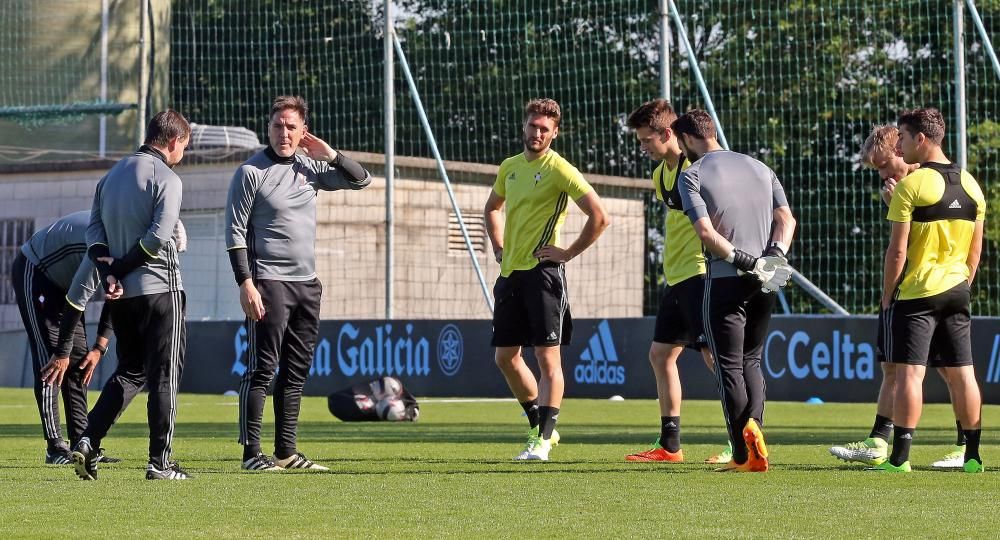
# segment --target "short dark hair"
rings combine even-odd
[[[898,118],[897,123],[900,129],[907,126],[913,136],[919,133],[923,133],[926,137],[936,144],[940,146],[944,140],[945,130],[945,121],[942,114],[935,108],[915,108],[917,109],[906,110],[901,113]]]
[[[187,139],[191,133],[191,126],[182,114],[172,109],[167,109],[154,115],[147,125],[145,133],[144,144],[166,147],[173,138]]]
[[[548,117],[554,120],[555,127],[559,127],[561,120],[561,109],[559,104],[554,99],[548,98],[539,98],[529,101],[524,108],[524,116],[525,120],[532,115],[540,115]]]
[[[684,114],[672,122],[671,128],[678,136],[685,134],[700,139],[717,138],[717,133],[714,122],[711,117],[706,111],[699,109],[694,109]]]
[[[659,133],[664,133],[677,118],[677,114],[667,100],[661,99],[655,99],[644,103],[634,110],[629,116],[627,120],[628,127],[632,129],[638,129],[642,127],[648,127]]]
[[[308,123],[307,119],[308,115],[308,106],[304,98],[297,96],[284,95],[276,97],[272,104],[269,118],[269,122],[275,113],[290,109],[294,110],[298,112],[304,123]]]

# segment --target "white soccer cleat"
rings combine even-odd
[[[876,466],[886,461],[888,454],[888,445],[886,441],[878,438],[869,438],[862,441],[849,443],[844,446],[838,446],[832,447],[828,450],[832,455],[842,460],[852,462],[859,462],[871,466]]]
[[[528,460],[534,448],[540,441],[539,434],[539,429],[537,426],[529,429],[528,438],[525,446],[522,451],[513,458],[514,461],[523,461]]]
[[[528,454],[526,459],[530,461],[549,461],[549,453],[552,447],[551,440],[539,439]]]
[[[329,468],[315,463],[307,458],[301,453],[297,453],[284,459],[278,459],[275,455],[274,464],[283,469],[289,470],[294,469],[301,469],[317,471],[328,471]]]
[[[965,447],[963,444],[962,446],[955,446],[953,450],[944,456],[939,460],[932,463],[930,467],[940,469],[963,469],[965,461],[964,459]]]
[[[534,459],[530,457],[534,448],[541,440],[539,434],[539,427],[529,428],[529,435],[528,440],[523,450],[518,455],[513,458],[514,461],[524,461]],[[557,430],[553,429],[550,440],[550,446],[557,446],[561,438]]]

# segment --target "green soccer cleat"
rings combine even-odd
[[[894,466],[887,460],[886,460],[876,466],[868,468],[865,470],[874,471],[879,471],[901,473],[908,473],[912,472],[911,463],[907,461],[898,466]]]
[[[732,443],[728,441],[726,449],[719,453],[706,459],[704,462],[711,464],[725,464],[729,463],[732,459]]]
[[[965,449],[965,445],[957,445],[948,453],[939,460],[932,463],[930,467],[938,469],[963,469],[965,462],[964,457]]]
[[[886,461],[888,456],[888,443],[882,439],[870,437],[862,441],[848,443],[844,446],[834,446],[829,449],[830,454],[842,460],[850,462],[860,462],[872,467],[876,467]]]
[[[985,471],[985,469],[982,462],[975,459],[970,459],[965,462],[963,468],[964,472],[969,473],[981,473]]]
[[[529,429],[527,443],[521,452],[512,459],[515,461],[523,461],[537,459],[532,457],[534,449],[541,444],[542,440],[540,434],[540,428],[537,426]],[[553,429],[550,439],[546,442],[549,448],[559,445],[561,438],[557,430]]]

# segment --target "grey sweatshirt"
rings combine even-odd
[[[365,172],[363,178],[351,176],[340,167],[297,154],[283,159],[268,148],[253,156],[240,166],[232,179],[227,199],[225,228],[227,250],[247,249],[251,275],[254,279],[285,281],[307,281],[315,278],[316,202],[317,192],[364,188],[371,183],[371,174],[352,161],[353,169]],[[350,159],[341,154],[338,160]]]
[[[125,298],[183,290],[177,250],[172,235],[180,212],[182,193],[182,182],[156,151],[143,149],[119,161],[97,185],[87,235],[88,247],[98,244],[106,245],[115,259],[120,259],[138,244],[153,259],[124,276],[120,276]]]

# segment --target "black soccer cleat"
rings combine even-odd
[[[96,480],[98,467],[98,453],[91,446],[88,438],[82,438],[77,444],[71,454],[75,471],[78,477],[84,480]]]
[[[244,470],[266,472],[280,471],[284,469],[277,465],[272,458],[259,451],[257,454],[242,462],[241,467]]]
[[[176,461],[170,461],[164,469],[160,469],[150,462],[147,466],[146,475],[146,480],[186,480],[193,477],[182,469]]]
[[[109,456],[105,454],[105,448],[99,448],[97,454],[96,462],[101,463],[114,464],[122,462],[122,459],[120,458]]]
[[[46,464],[57,465],[64,465],[73,464],[70,447],[62,445],[46,451],[45,462]]]

